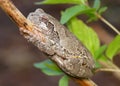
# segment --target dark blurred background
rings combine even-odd
[[[33,67],[33,63],[42,61],[47,58],[46,56],[30,43],[27,42],[20,34],[18,28],[8,17],[0,8],[0,86],[46,86],[50,85],[53,86],[58,86],[58,81],[60,77],[50,77],[44,74],[39,70]],[[45,11],[58,19],[60,19],[60,11],[65,9],[65,8],[69,6],[70,5],[34,5],[34,2],[39,1],[41,0],[12,0],[14,3],[22,13],[26,16],[37,8],[41,8],[45,10]],[[108,9],[103,15],[107,20],[111,22],[114,26],[120,30],[120,0],[102,0],[102,4],[103,6],[106,5],[108,6]],[[116,34],[107,26],[100,21],[96,21],[98,22],[93,22],[88,24],[93,27],[96,32],[97,32],[99,37],[101,41],[101,43],[108,44],[113,38]],[[92,79],[100,86],[120,86],[120,78],[119,78],[113,75],[115,74],[110,73],[100,72],[101,73],[97,73]],[[114,61],[119,67],[120,65],[120,55],[119,55],[115,57]],[[72,80],[70,83],[70,86],[77,86]],[[90,0],[88,1],[92,1],[94,0]]]

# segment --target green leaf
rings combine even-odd
[[[90,18],[86,21],[89,22],[90,22],[98,20],[98,17],[94,14],[88,14],[86,15]]]
[[[97,11],[100,7],[100,0],[95,0],[93,5],[93,9],[94,7]]]
[[[90,18],[86,21],[89,22],[98,20],[98,17],[94,14],[96,13],[90,13],[86,15]],[[100,14],[100,15],[107,10],[107,7],[102,7],[98,10],[98,14]]]
[[[101,55],[97,60],[104,62],[108,62],[109,60],[105,55]]]
[[[96,60],[100,59],[100,58],[104,53],[107,47],[107,45],[104,45],[100,47],[95,53],[95,58]]]
[[[113,55],[114,57],[119,51],[120,53],[120,35],[117,35],[108,46],[106,52],[106,56],[112,60],[113,59]]]
[[[97,69],[102,67],[102,65],[97,61],[95,61],[95,68],[97,68]]]
[[[68,22],[67,26],[68,24],[68,27],[73,34],[75,34],[75,35],[88,49],[92,54],[94,57],[95,55],[95,51],[99,49],[100,45],[99,39],[97,35],[93,29],[89,27],[80,20],[76,19],[78,18],[73,18]]]
[[[107,7],[101,7],[98,12],[100,14],[101,14],[107,10]]]
[[[54,64],[51,60],[46,60],[44,61],[39,63],[35,63],[34,66],[39,69],[41,69],[41,71],[47,75],[50,75],[51,76],[65,74],[56,66],[58,65]]]
[[[70,20],[72,18],[78,15],[82,14],[86,14],[95,12],[95,9],[93,8],[89,8],[88,6],[82,5],[76,5],[74,6],[73,6],[69,8],[68,8],[63,12],[62,13],[61,20],[59,21],[63,24],[64,24]]]
[[[59,82],[59,86],[68,86],[69,77],[65,75],[65,76],[62,77]]]
[[[86,4],[84,3],[88,0],[45,0],[41,2],[37,2],[34,4]]]

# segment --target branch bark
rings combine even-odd
[[[34,29],[35,28],[33,23],[32,23],[24,17],[24,16],[15,6],[10,0],[0,0],[0,6],[7,15],[16,23],[18,27],[29,31],[32,32]],[[81,79],[71,78],[77,83],[78,83],[79,86],[97,86],[92,80],[88,79]],[[41,38],[45,39],[44,38],[44,34],[42,35],[41,33]],[[42,41],[44,40],[39,40]]]
[[[2,11],[6,12],[7,15],[16,23],[18,27],[21,27],[30,31],[32,31],[33,27],[33,24],[28,20],[24,17],[24,16],[15,6],[10,0],[0,0],[0,7],[4,10]]]
[[[79,80],[81,79],[71,78],[80,86],[98,86],[90,79],[83,79]]]

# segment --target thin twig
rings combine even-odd
[[[10,0],[0,0],[0,6],[3,10],[4,11],[5,11],[8,16],[16,23],[19,28],[25,29],[32,32],[34,29],[35,28],[33,24],[23,16],[23,15],[14,5]],[[92,80],[88,79],[90,80],[86,79],[74,79],[76,83],[77,82],[80,86],[98,86],[96,85],[95,84]],[[42,37],[44,37],[43,35]]]
[[[108,61],[107,63],[100,61],[99,60],[100,64],[101,64],[106,68],[110,69],[119,70],[120,70],[120,68],[111,61]],[[113,73],[120,81],[120,73],[118,72],[113,72]],[[97,72],[97,71],[96,70],[96,72]]]
[[[100,15],[98,14],[95,15],[103,22],[107,25],[114,31],[119,35],[120,35],[120,32],[116,29],[118,28],[116,28],[104,18]]]
[[[119,35],[120,35],[120,32],[116,29],[118,28],[116,28],[109,22],[99,14],[96,12],[95,15],[103,22],[108,26]],[[90,7],[88,1],[87,1],[86,5],[89,7]]]
[[[96,72],[102,71],[111,72],[120,72],[120,70],[116,69],[104,68],[100,68],[95,71]]]

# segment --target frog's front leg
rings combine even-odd
[[[92,76],[93,74],[91,69],[85,58],[77,58],[69,57],[63,58],[57,55],[54,55],[54,57],[53,55],[51,59],[55,62],[56,62],[59,67],[67,74],[73,77],[82,78],[87,78]]]
[[[53,55],[50,59],[56,63],[57,63],[57,64],[60,68],[64,67],[64,61],[63,63],[64,59],[57,55]]]
[[[55,62],[56,62],[59,67],[60,68],[67,74],[71,76],[75,77],[76,73],[79,71],[79,67],[76,68],[78,69],[74,69],[75,67],[74,68],[75,65],[71,62],[71,58],[70,57],[68,58],[61,57],[57,55],[55,55],[51,57],[51,60]]]

